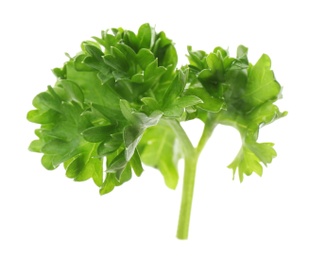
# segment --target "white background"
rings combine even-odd
[[[309,187],[308,152],[309,142],[307,121],[309,89],[308,82],[308,9],[303,1],[239,1],[196,1],[116,1],[20,1],[13,0],[0,2],[0,39],[1,111],[0,230],[0,259],[45,259],[198,259],[224,260],[285,259],[309,260]],[[262,53],[266,53],[272,58],[272,67],[278,80],[284,88],[283,99],[278,102],[280,109],[290,111],[288,116],[261,130],[260,140],[274,142],[278,156],[265,170],[262,178],[255,175],[246,178],[241,185],[237,179],[232,180],[232,172],[225,167],[233,160],[239,147],[239,136],[232,128],[218,127],[202,155],[198,170],[191,221],[189,241],[180,241],[175,238],[181,191],[181,182],[175,192],[166,188],[159,172],[149,169],[139,178],[135,177],[128,183],[118,188],[108,195],[101,197],[92,181],[77,183],[65,177],[62,167],[50,173],[39,164],[41,155],[28,152],[27,148],[31,140],[35,138],[33,131],[37,126],[26,121],[26,113],[33,108],[31,104],[33,97],[56,81],[50,70],[66,62],[65,51],[74,56],[82,41],[100,35],[101,30],[119,26],[136,32],[139,26],[147,21],[159,31],[163,30],[175,42],[180,58],[180,65],[185,63],[186,45],[192,45],[194,49],[203,49],[209,52],[218,45],[229,49],[233,56],[239,43],[249,47],[249,58],[254,64]],[[200,126],[195,124],[187,129],[191,136],[195,137]]]

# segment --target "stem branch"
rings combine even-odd
[[[194,189],[195,178],[197,165],[200,154],[212,133],[216,125],[208,118],[206,121],[204,129],[199,142],[196,148],[194,148],[189,138],[184,130],[181,126],[180,123],[174,120],[164,120],[164,123],[168,124],[173,130],[177,136],[181,143],[184,156],[184,160],[185,164],[183,184],[182,193],[181,203],[179,216],[177,234],[177,238],[182,239],[187,239],[188,237],[190,220]]]

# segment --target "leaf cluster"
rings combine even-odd
[[[265,54],[262,55],[255,65],[249,63],[247,55],[248,49],[240,44],[237,50],[237,56],[233,58],[229,56],[228,52],[219,47],[215,48],[212,53],[207,54],[203,51],[193,51],[188,47],[190,66],[192,72],[191,85],[188,91],[190,94],[195,95],[202,99],[204,103],[196,105],[199,108],[196,116],[204,121],[209,128],[213,128],[218,124],[228,125],[234,127],[239,131],[242,141],[242,145],[238,154],[231,164],[228,167],[232,169],[234,173],[238,170],[240,181],[244,179],[244,174],[250,175],[254,172],[262,176],[263,169],[262,164],[266,166],[276,156],[276,152],[273,147],[274,143],[257,143],[259,131],[261,127],[270,123],[277,119],[286,115],[286,112],[281,113],[274,102],[281,98],[281,86],[276,80],[271,69],[271,59]]]
[[[102,31],[101,36],[82,43],[80,52],[66,62],[63,67],[53,69],[57,82],[35,97],[33,101],[34,110],[29,111],[27,117],[29,121],[41,125],[35,132],[37,139],[30,144],[29,150],[42,153],[42,165],[51,171],[63,163],[68,177],[78,181],[83,181],[91,178],[100,189],[102,195],[131,179],[133,173],[140,177],[143,171],[143,164],[151,166],[160,170],[168,187],[175,188],[178,181],[177,165],[180,158],[184,157],[186,147],[177,133],[167,122],[173,121],[178,124],[182,121],[196,119],[202,120],[206,127],[213,129],[218,124],[230,125],[240,131],[242,146],[237,156],[229,166],[235,173],[237,169],[241,180],[244,174],[249,175],[253,172],[262,175],[262,164],[268,165],[276,154],[272,143],[257,143],[258,133],[261,126],[268,124],[284,115],[273,103],[280,97],[281,88],[270,68],[270,58],[264,54],[254,66],[248,62],[247,48],[239,45],[236,58],[230,57],[227,51],[218,46],[209,55],[203,51],[193,51],[189,46],[188,53],[189,65],[177,70],[177,53],[173,43],[162,31],[158,33],[148,24],[143,24],[136,33],[121,28]]]

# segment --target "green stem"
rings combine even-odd
[[[182,194],[181,204],[180,208],[177,233],[177,238],[182,239],[187,239],[188,237],[190,220],[194,189],[195,177],[198,158],[197,153],[193,154],[191,158],[185,158],[185,165],[183,185]]]
[[[170,120],[170,125],[173,129],[181,141],[183,149],[185,165],[184,174],[181,203],[178,224],[177,234],[177,238],[182,239],[187,239],[188,237],[190,220],[194,189],[196,171],[198,162],[199,156],[207,141],[211,135],[215,126],[211,121],[207,120],[201,137],[199,142],[196,148],[194,148],[186,133],[185,133],[183,129],[178,122],[173,121],[172,123]]]
[[[198,154],[198,156],[200,155],[202,151],[208,140],[212,134],[213,131],[216,126],[213,121],[207,119],[204,127],[203,132],[200,139],[198,144],[196,148],[196,150]]]

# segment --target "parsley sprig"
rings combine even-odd
[[[247,55],[248,49],[242,45],[238,47],[236,57],[231,57],[227,51],[218,46],[209,54],[204,51],[194,51],[188,46],[188,65],[177,69],[177,53],[173,43],[162,31],[158,33],[148,24],[143,24],[136,33],[121,28],[103,31],[100,37],[95,37],[90,41],[84,41],[81,45],[81,51],[66,62],[62,68],[54,68],[53,72],[57,79],[55,84],[36,96],[33,101],[34,110],[30,111],[27,116],[29,121],[40,124],[40,128],[34,132],[38,138],[31,143],[29,149],[35,152],[43,153],[42,163],[45,168],[51,170],[63,164],[68,177],[78,181],[82,181],[92,178],[102,195],[110,192],[116,187],[130,180],[133,174],[140,176],[143,171],[143,164],[156,168],[162,173],[166,185],[174,190],[179,182],[178,163],[182,158],[185,162],[182,198],[177,235],[179,239],[186,239],[188,234],[196,168],[200,154],[215,128],[219,124],[232,126],[239,131],[242,142],[239,152],[229,166],[242,182],[245,175],[250,175],[254,172],[262,176],[263,168],[277,155],[272,143],[258,143],[258,136],[260,128],[287,114],[279,111],[274,102],[281,98],[281,86],[276,80],[272,71],[270,58],[264,53],[255,65],[249,63]],[[205,125],[198,145],[194,147],[183,128],[181,122],[200,119]]]

